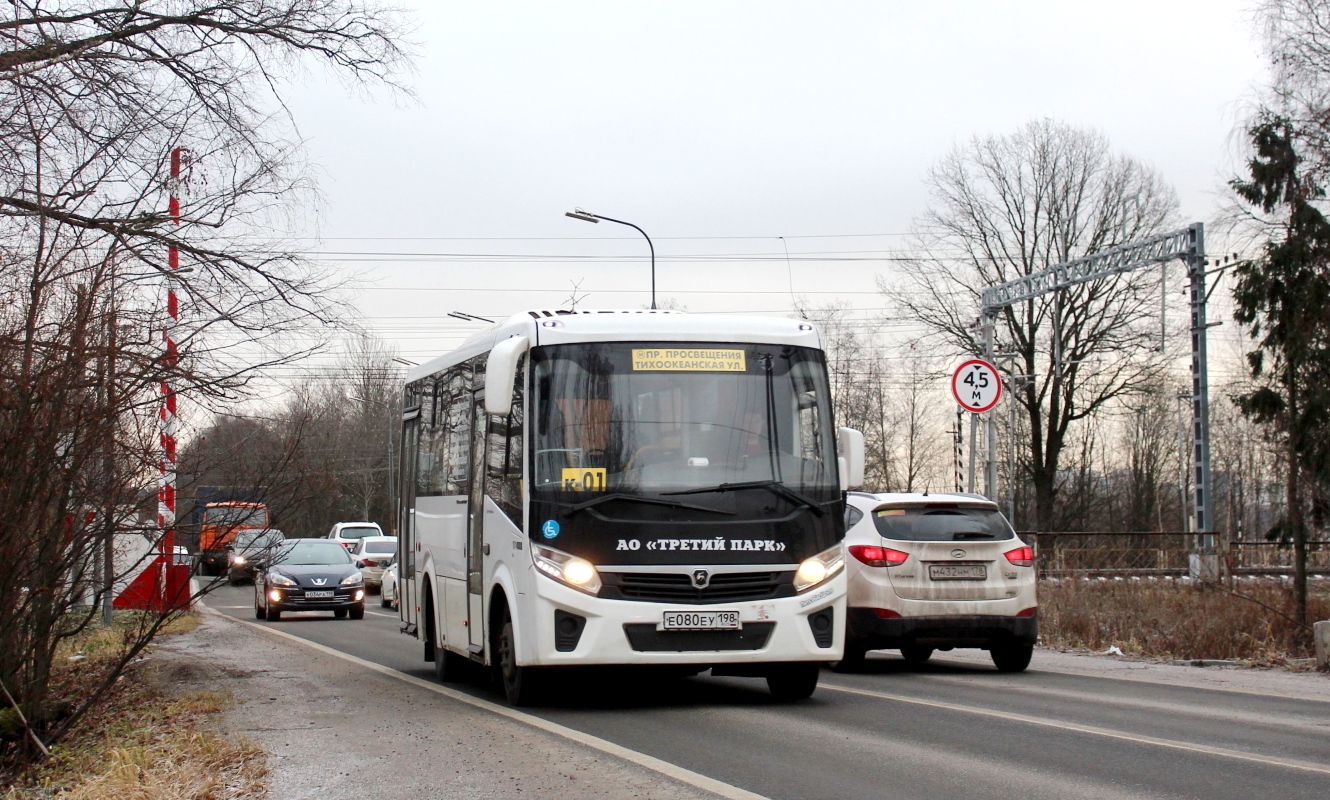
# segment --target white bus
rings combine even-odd
[[[825,361],[814,326],[801,320],[691,315],[658,311],[530,311],[491,326],[448,354],[409,370],[405,392],[398,531],[402,631],[419,639],[440,680],[457,681],[475,664],[495,669],[510,703],[531,704],[554,668],[581,665],[666,665],[687,672],[765,677],[773,695],[800,700],[815,691],[820,664],[842,656],[846,587],[843,567],[844,491],[863,480],[863,438],[856,430],[834,428]]]

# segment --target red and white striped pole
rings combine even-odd
[[[168,271],[165,282],[167,315],[163,329],[163,369],[165,373],[160,383],[159,434],[160,454],[159,469],[158,524],[162,532],[160,548],[163,555],[167,606],[180,604],[178,580],[172,581],[175,558],[177,430],[177,396],[171,385],[172,374],[178,363],[176,329],[179,319],[179,307],[176,272],[179,268],[178,249],[173,240],[168,247]],[[169,213],[174,227],[180,225],[181,204],[180,200],[182,159],[188,159],[188,150],[178,147],[171,150],[170,160]]]

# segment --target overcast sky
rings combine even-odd
[[[580,281],[584,307],[641,307],[649,301],[646,243],[630,228],[569,220],[563,213],[576,207],[638,223],[656,242],[659,295],[694,312],[743,311],[790,313],[793,294],[816,304],[837,300],[853,304],[864,321],[881,315],[874,278],[891,270],[887,257],[929,201],[922,177],[932,162],[969,137],[1011,133],[1032,118],[1049,117],[1102,131],[1117,150],[1153,164],[1179,190],[1184,221],[1210,220],[1234,163],[1234,134],[1264,74],[1245,0],[1122,2],[586,3],[417,2],[419,72],[409,79],[419,101],[349,97],[340,86],[314,81],[291,90],[291,105],[320,175],[322,254],[363,281],[353,300],[370,324],[407,359],[420,362],[458,343],[473,326],[443,316],[453,310],[498,318],[527,308],[565,306],[573,281]]]

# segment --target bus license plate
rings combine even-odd
[[[665,611],[659,629],[665,631],[725,630],[737,630],[742,628],[738,611]]]
[[[929,566],[929,577],[933,580],[986,580],[986,566],[981,564],[977,565],[953,564],[934,564]]]
[[[314,590],[310,591],[306,591],[305,596],[308,598],[330,598],[334,596],[334,592],[331,590]]]

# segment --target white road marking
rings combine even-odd
[[[690,785],[729,800],[770,800],[764,796],[754,793],[595,736],[501,705],[469,695],[299,637],[276,629],[229,617],[231,621],[327,654],[465,704],[499,715],[632,763],[684,784]],[[213,610],[203,605],[205,612]]]
[[[1115,672],[1080,670],[1070,667],[1037,662],[1030,667],[1030,672],[1048,673],[1071,676],[1151,684],[1174,688],[1203,690],[1298,701],[1304,701],[1309,699],[1294,691],[1281,691],[1274,689],[1261,690],[1231,687],[1212,683],[1179,683],[1148,668],[1148,662],[1143,662],[1140,668],[1128,668]],[[981,662],[958,658],[953,654],[946,658],[940,654],[933,657],[932,664],[972,668]],[[984,657],[981,664],[987,666],[991,663]],[[1316,697],[1312,702],[1330,702]],[[1178,667],[1169,667],[1173,669],[1185,669]]]
[[[397,620],[401,618],[396,614],[390,614],[382,612],[374,611],[366,609],[366,613],[374,615]]]
[[[1136,734],[1104,728],[990,709],[922,699],[882,692],[821,683],[820,689],[883,699],[916,705],[990,717],[1139,743],[1282,767],[1326,774],[1330,774],[1330,765],[1258,754],[1224,748]]]

